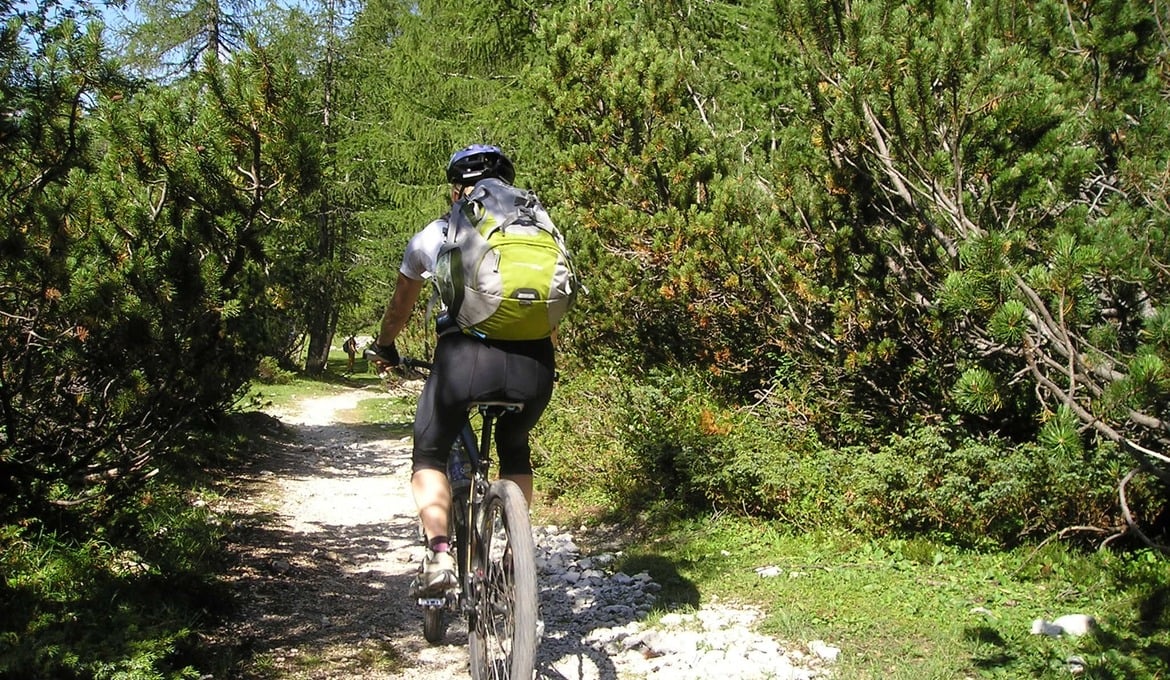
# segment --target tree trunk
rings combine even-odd
[[[304,372],[310,375],[320,375],[327,366],[331,343],[339,317],[338,303],[341,283],[339,274],[331,273],[325,277],[323,289],[320,295],[310,303],[306,316],[307,332],[309,341]],[[338,9],[334,1],[328,0],[325,7],[330,27],[327,40],[322,71],[322,132],[327,155],[325,162],[330,165],[335,157],[336,132],[333,127],[332,110],[336,85],[334,67],[337,31],[336,24]],[[330,190],[326,186],[318,213],[318,262],[334,263],[337,258],[339,221],[333,211]]]
[[[313,310],[318,313],[308,320],[307,334],[309,339],[305,367],[306,373],[310,375],[320,375],[326,368],[332,341],[338,318],[338,314],[335,305],[330,305],[325,299],[332,300],[333,295],[328,294],[322,295],[320,308]]]

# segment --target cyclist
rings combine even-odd
[[[438,336],[431,371],[420,396],[414,423],[411,486],[427,542],[422,568],[412,587],[412,596],[439,593],[457,584],[456,566],[449,552],[448,519],[452,498],[446,474],[446,459],[468,416],[468,409],[472,401],[503,400],[523,403],[523,409],[498,418],[495,434],[500,476],[515,482],[531,504],[533,487],[529,434],[551,399],[555,369],[554,348],[551,338],[517,341],[488,340],[462,332],[440,312],[437,325]],[[387,304],[373,349],[381,364],[396,365],[401,361],[394,343],[412,315],[425,281],[433,274],[449,213],[427,224],[409,240],[391,299]],[[446,168],[452,202],[469,194],[479,180],[494,178],[512,185],[515,171],[507,156],[496,146],[476,144],[455,151]]]

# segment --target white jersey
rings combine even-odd
[[[444,230],[447,224],[447,218],[443,217],[432,221],[410,239],[406,248],[400,268],[400,273],[413,280],[420,280],[429,279],[434,272],[438,253],[445,240]]]

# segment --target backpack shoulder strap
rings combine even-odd
[[[516,223],[534,224],[538,221],[534,216],[534,211],[542,210],[534,192],[522,189],[493,178],[489,178],[477,183],[470,195],[465,199],[472,208],[467,216],[478,229],[483,229],[478,224],[485,216],[491,216],[494,222],[483,236],[487,237],[491,233]]]

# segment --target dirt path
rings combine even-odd
[[[409,493],[411,421],[373,426],[358,422],[354,409],[360,400],[416,395],[421,383],[400,383],[394,395],[380,388],[350,390],[334,397],[302,400],[294,410],[255,416],[266,446],[222,509],[238,519],[229,548],[235,559],[227,574],[238,609],[213,642],[234,654],[230,680],[445,680],[468,677],[466,624],[452,617],[444,642],[433,646],[423,640],[421,614],[406,594],[421,553],[414,505]],[[785,644],[752,632],[758,610],[719,606],[663,617],[657,629],[647,630],[642,622],[657,589],[646,574],[603,574],[606,552],[580,559],[572,536],[553,527],[539,527],[538,559],[544,560],[541,608],[546,627],[539,652],[537,676],[542,680],[617,680],[621,678],[778,678],[806,680],[817,677],[838,651],[818,641],[802,645]],[[597,547],[612,540],[599,533]]]
[[[247,480],[231,501],[231,511],[242,518],[230,548],[239,561],[228,574],[241,607],[224,633],[248,660],[241,663],[240,679],[361,679],[405,678],[430,680],[467,676],[466,628],[453,622],[443,645],[428,645],[421,636],[421,615],[406,595],[420,552],[413,501],[408,493],[410,446],[408,421],[388,427],[355,423],[352,411],[360,399],[392,397],[381,389],[350,391],[335,397],[304,400],[297,412],[272,413],[265,426],[270,455],[257,460]]]

